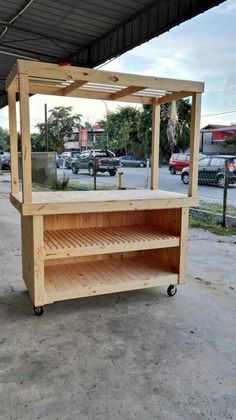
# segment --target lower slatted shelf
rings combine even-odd
[[[118,226],[75,229],[44,231],[44,258],[49,259],[71,257],[79,255],[83,256],[88,255],[103,254],[128,251],[150,249],[170,247],[174,247],[179,246],[179,236],[160,230],[157,226],[151,225],[130,225],[126,226]]]
[[[69,264],[49,265],[45,267],[45,298],[48,304],[56,301],[117,292],[152,287],[160,285],[178,284],[178,274],[166,267],[160,264],[156,258],[149,256],[141,257],[137,257],[114,259],[108,259],[96,261]]]

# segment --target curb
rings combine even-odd
[[[215,221],[216,224],[221,224],[222,222],[222,215],[218,213],[213,213],[209,211],[192,208],[190,208],[190,215],[195,219],[206,220],[210,219],[214,221]],[[236,217],[232,216],[226,216],[226,223],[227,225],[232,227],[236,227]]]

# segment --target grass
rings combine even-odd
[[[222,225],[218,224],[212,219],[211,218],[206,221],[206,220],[193,219],[190,214],[189,223],[190,223],[190,227],[195,228],[199,228],[210,231],[211,232],[215,234],[223,236],[227,236],[236,235],[236,228],[230,227],[222,227]]]
[[[199,208],[202,210],[204,210],[212,212],[214,214],[218,213],[221,214],[222,214],[222,210],[223,206],[221,203],[209,203],[201,201],[200,202]],[[227,212],[226,210],[227,215],[236,217],[236,207],[230,206],[232,205],[227,205]]]

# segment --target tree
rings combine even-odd
[[[189,147],[190,137],[191,108],[191,104],[190,104],[188,99],[183,99],[176,101],[176,105],[174,105],[173,102],[161,106],[161,129],[160,150],[165,158],[167,161],[171,154],[180,150],[180,149],[184,151]],[[166,134],[163,132],[166,131]]]
[[[0,151],[7,151],[7,153],[10,149],[10,139],[9,132],[1,127],[0,128]]]
[[[143,105],[143,109],[139,112],[138,119],[137,129],[138,133],[137,155],[145,159],[149,158],[151,153],[151,139],[152,133],[151,129],[152,125],[152,107],[149,105]]]
[[[128,107],[119,107],[116,112],[108,112],[105,120],[98,121],[99,123],[104,130],[104,133],[100,140],[99,144],[106,148],[107,142],[107,132],[108,134],[108,144],[109,148],[119,155],[133,153],[133,149],[134,145],[138,142],[138,135],[137,124],[139,111],[135,108],[127,106]]]
[[[226,137],[225,139],[228,145],[236,145],[236,134],[234,134],[234,135]]]
[[[66,107],[61,106],[59,107],[55,107],[48,112],[51,114],[48,119],[48,136],[49,150],[52,151],[59,150],[63,150],[64,146],[65,139],[65,135],[74,131],[78,131],[81,127],[81,114],[77,114],[71,115],[72,111],[72,106]],[[35,126],[39,129],[41,136],[45,136],[45,123],[40,123]]]

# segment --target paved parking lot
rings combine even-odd
[[[20,217],[9,203],[6,190],[0,184],[0,320],[0,419],[31,420],[40,419],[59,420],[123,420],[166,419],[171,420],[236,419],[236,312],[235,251],[236,237],[224,238],[202,231],[192,230],[190,234],[188,284],[180,286],[176,297],[168,298],[163,287],[57,303],[46,307],[44,316],[38,318],[33,314],[32,306],[21,277]]]
[[[123,187],[130,189],[144,189],[150,182],[150,175],[148,175],[146,168],[122,168],[119,170],[123,172]],[[162,167],[159,171],[159,188],[164,190],[186,194],[188,193],[188,185],[184,185],[179,174],[174,175],[170,175],[169,171],[167,167]],[[208,202],[216,202],[223,203],[223,189],[216,186],[199,185],[199,196],[201,200]],[[88,184],[93,185],[93,177],[89,176],[88,171],[82,171],[75,175],[73,174],[71,170],[65,170],[65,173],[69,176],[71,180],[77,179],[82,184]],[[100,185],[118,186],[118,175],[112,177],[107,173],[102,174],[98,172],[97,177],[97,185]],[[231,185],[228,189],[228,204],[236,206],[236,185]],[[63,170],[58,168],[58,178],[63,178]]]

